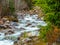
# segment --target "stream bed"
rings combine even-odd
[[[27,35],[30,36],[38,36],[39,34],[39,30],[41,29],[37,26],[46,26],[47,24],[43,21],[40,19],[38,19],[38,15],[36,14],[32,15],[28,14],[21,15],[19,12],[17,19],[18,17],[18,22],[10,22],[10,27],[11,25],[12,29],[7,29],[8,31],[5,30],[1,31],[0,32],[0,45],[14,45],[14,42],[19,40],[16,39],[22,35],[22,33],[27,32],[28,33],[29,32],[31,33]]]

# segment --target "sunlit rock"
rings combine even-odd
[[[31,39],[27,38],[23,39],[22,42],[25,42],[23,43],[31,41]]]

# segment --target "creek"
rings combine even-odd
[[[12,29],[11,29],[13,31],[13,33],[10,33],[10,31],[8,32],[8,31],[4,30],[4,32],[2,31],[2,32],[0,32],[0,45],[14,45],[14,42],[17,41],[17,38],[20,37],[22,35],[22,33],[27,32],[27,33],[30,32],[30,36],[38,36],[39,34],[40,27],[37,26],[46,26],[47,24],[43,21],[41,19],[38,19],[38,15],[37,14],[30,15],[30,14],[24,14],[24,15],[21,15],[20,13],[18,13],[18,17],[17,18],[18,18],[18,22],[10,22],[10,25],[11,25]],[[8,33],[5,35],[5,31]],[[9,29],[8,29],[9,30]]]

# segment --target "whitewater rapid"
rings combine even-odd
[[[38,20],[38,15],[37,14],[33,15],[27,14],[23,16],[19,15],[18,16],[18,23],[16,22],[11,22],[12,28],[14,28],[15,32],[14,30],[14,33],[9,35],[8,33],[8,35],[4,35],[4,33],[0,32],[0,45],[14,45],[14,41],[18,40],[17,39],[22,33],[27,32],[31,32],[31,36],[38,36],[38,31],[41,29],[37,26],[46,26],[47,24],[43,21],[39,19]],[[15,38],[14,39],[14,37],[15,37]]]

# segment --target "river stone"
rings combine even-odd
[[[5,33],[5,35],[12,34],[14,34],[14,31],[10,30],[9,31]]]

